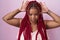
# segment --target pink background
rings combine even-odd
[[[8,24],[2,20],[2,17],[7,14],[7,13],[20,7],[22,2],[22,0],[0,0],[0,40],[17,40],[17,36],[19,29],[19,28],[12,26]],[[37,0],[38,2],[42,1],[40,2],[45,2],[48,8],[53,11],[59,16],[60,16],[59,12],[60,14],[60,7],[59,3],[60,5],[60,0]],[[60,27],[56,28],[47,30],[47,33],[49,40],[60,40]],[[25,12],[22,12],[20,13],[14,17],[18,17],[16,18],[20,17],[18,18],[22,17],[23,19]],[[45,14],[43,15],[44,19],[49,19],[47,20],[52,19],[49,15]]]

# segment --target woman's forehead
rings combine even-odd
[[[38,11],[38,9],[34,8],[32,8],[28,11],[31,12],[37,13]]]
[[[29,14],[38,14],[38,11],[33,9],[32,8],[29,12]]]

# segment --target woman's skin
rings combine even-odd
[[[20,12],[26,11],[26,8],[29,2],[27,1],[24,5],[24,1],[23,3],[21,7],[22,8],[19,8],[13,11],[8,13],[8,14],[3,17],[3,20],[9,24],[15,26],[16,27],[20,27],[20,26],[22,19],[23,18],[14,18],[14,16],[15,16]],[[56,15],[57,14],[53,12],[46,7],[46,5],[40,2],[40,3],[42,7],[42,14],[44,11],[46,15],[47,14],[53,18],[53,20],[44,20],[45,25],[47,25],[46,28],[47,29],[55,28],[60,26],[60,16]],[[37,24],[38,16],[39,14],[37,9],[33,7],[34,8],[31,8],[29,12],[31,13],[29,15],[28,13],[29,19],[31,24],[32,30],[33,31],[37,30]]]

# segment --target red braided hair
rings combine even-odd
[[[36,1],[33,1],[29,2],[28,6],[26,8],[26,14],[21,23],[19,33],[18,40],[20,40],[20,38],[23,31],[24,33],[24,40],[31,40],[31,33],[32,29],[30,23],[28,15],[30,7],[31,8],[32,7],[36,7],[38,10],[40,14],[38,20],[37,26],[38,30],[38,33],[40,33],[42,37],[42,40],[48,40],[47,37],[46,32],[46,28],[44,23],[43,18],[41,11],[42,11],[41,5],[37,2]],[[36,35],[36,40],[37,40],[37,33]]]

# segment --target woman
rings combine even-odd
[[[39,3],[35,1],[30,1],[32,2],[26,2],[25,5],[21,5],[23,6],[19,9],[17,9],[9,13],[3,17],[3,20],[9,24],[13,25],[17,27],[21,27],[20,28],[18,39],[19,40],[48,40],[46,33],[46,29],[56,28],[56,27],[60,26],[60,17],[58,16],[53,12],[49,10],[46,6],[41,3]],[[14,16],[20,12],[22,11],[26,11],[26,14],[24,18],[23,19],[21,18],[14,18]],[[53,20],[43,20],[42,12],[43,14],[43,12],[47,14],[53,18]],[[22,39],[22,35],[24,38]],[[46,26],[46,27],[45,28],[45,26]]]

